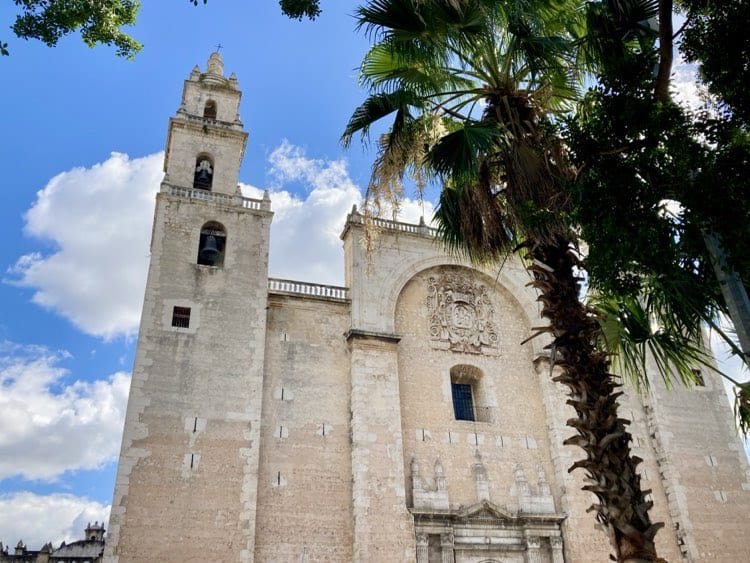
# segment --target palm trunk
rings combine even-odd
[[[578,433],[565,441],[565,445],[578,445],[587,456],[573,465],[569,471],[580,468],[586,472],[589,483],[582,488],[591,492],[599,499],[591,508],[606,530],[615,553],[614,560],[621,563],[658,562],[654,537],[663,524],[651,522],[648,513],[653,503],[646,498],[651,490],[643,490],[636,468],[642,460],[630,453],[631,436],[626,427],[630,422],[618,417],[619,385],[609,372],[609,356],[596,348],[601,329],[593,313],[580,301],[578,281],[574,269],[582,265],[571,249],[565,230],[556,223],[526,224],[520,212],[531,202],[534,209],[561,212],[566,205],[559,179],[572,173],[564,164],[564,158],[549,157],[555,146],[546,141],[529,115],[533,113],[524,97],[518,97],[502,103],[489,98],[485,116],[495,120],[505,131],[512,131],[516,139],[512,150],[505,150],[502,168],[507,177],[509,207],[519,214],[516,223],[525,235],[534,287],[539,290],[543,316],[549,320],[553,341],[552,362],[562,369],[562,374],[553,379],[569,388],[569,403],[578,415],[566,422]],[[480,178],[482,189],[490,194],[493,182]]]
[[[566,445],[578,445],[587,455],[568,470],[581,468],[585,471],[589,482],[583,489],[593,492],[599,500],[590,508],[596,511],[597,519],[606,528],[618,562],[659,562],[653,537],[663,524],[651,522],[648,513],[652,503],[646,498],[650,491],[641,489],[640,477],[635,470],[641,459],[631,454],[630,445],[631,437],[626,427],[630,422],[617,416],[619,385],[608,371],[609,363],[608,356],[595,347],[600,328],[592,312],[578,299],[578,280],[573,269],[580,263],[565,239],[559,238],[553,242],[530,246],[528,256],[532,261],[530,269],[534,279],[532,285],[541,292],[542,316],[548,318],[553,336],[552,362],[563,370],[554,380],[568,387],[570,399],[566,402],[575,409],[577,416],[566,421],[578,433],[565,441]]]

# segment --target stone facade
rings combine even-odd
[[[344,227],[345,288],[267,278],[270,199],[250,200],[237,193],[236,180],[246,138],[237,114],[240,95],[235,77],[224,78],[219,54],[212,54],[205,74],[196,68],[186,82],[181,107],[169,123],[164,181],[157,197],[149,273],[105,556],[107,562],[155,561],[293,561],[461,563],[516,562],[579,563],[607,561],[610,546],[587,509],[594,497],[581,491],[582,475],[567,471],[580,453],[561,444],[572,432],[564,423],[573,414],[561,389],[553,382],[542,338],[520,345],[540,322],[536,298],[523,265],[511,259],[499,267],[482,269],[445,254],[428,226],[377,220],[376,246],[368,255],[361,245],[365,224],[354,208]],[[659,553],[669,561],[742,561],[750,559],[744,536],[749,530],[750,498],[747,465],[720,382],[707,373],[704,388],[667,392],[657,378],[645,394],[627,394],[621,413],[632,420],[635,453],[644,459],[643,476],[655,502],[653,517],[667,524],[657,537]]]

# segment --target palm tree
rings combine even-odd
[[[578,75],[572,39],[581,31],[579,2],[464,0],[372,0],[357,11],[359,23],[376,41],[361,65],[362,82],[372,93],[352,115],[341,140],[348,146],[356,132],[366,136],[374,122],[392,115],[389,131],[381,136],[367,195],[368,212],[377,212],[381,201],[396,202],[401,195],[401,180],[410,172],[419,190],[432,180],[442,186],[436,217],[444,242],[475,260],[493,260],[517,249],[524,254],[542,305],[541,315],[549,320],[552,362],[561,369],[555,380],[567,387],[576,416],[567,422],[577,433],[565,442],[582,448],[586,456],[570,469],[583,469],[589,479],[584,488],[596,495],[595,516],[608,532],[616,561],[658,561],[653,539],[661,524],[651,522],[648,512],[651,506],[636,470],[641,460],[631,454],[627,421],[617,416],[619,385],[609,371],[609,356],[596,347],[603,335],[595,313],[580,300],[579,258],[576,234],[570,224],[571,202],[566,186],[575,178],[556,133],[552,116],[571,107]]]

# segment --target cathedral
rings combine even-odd
[[[268,277],[268,253],[273,201],[243,197],[236,181],[248,136],[238,116],[240,92],[235,74],[225,76],[219,53],[210,55],[205,71],[196,66],[185,82],[179,109],[169,121],[162,184],[156,199],[150,264],[104,557],[105,562],[234,562],[603,563],[611,550],[606,536],[588,509],[595,497],[581,490],[583,475],[567,471],[582,453],[561,443],[574,432],[565,423],[573,414],[562,388],[550,380],[553,370],[542,337],[523,343],[540,322],[538,302],[522,264],[514,260],[483,269],[446,254],[428,225],[378,220],[373,250],[363,249],[364,219],[354,207],[342,226],[345,272],[344,288]],[[659,554],[670,562],[750,561],[750,473],[721,381],[709,372],[698,389],[666,389],[654,371],[652,387],[639,393],[630,390],[621,400],[621,416],[632,420],[633,453],[645,460],[638,468],[654,502],[652,520],[666,524],[656,537]]]

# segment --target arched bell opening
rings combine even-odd
[[[202,154],[197,157],[195,167],[193,187],[198,189],[211,190],[214,170],[213,166],[213,162],[210,156],[206,154]]]
[[[208,100],[205,104],[203,114],[204,118],[212,119],[216,119],[217,115],[217,107],[216,102],[212,100]]]
[[[224,228],[221,224],[214,222],[208,222],[201,228],[198,249],[197,264],[218,267],[222,267],[224,262],[224,254],[226,243],[226,232]]]

